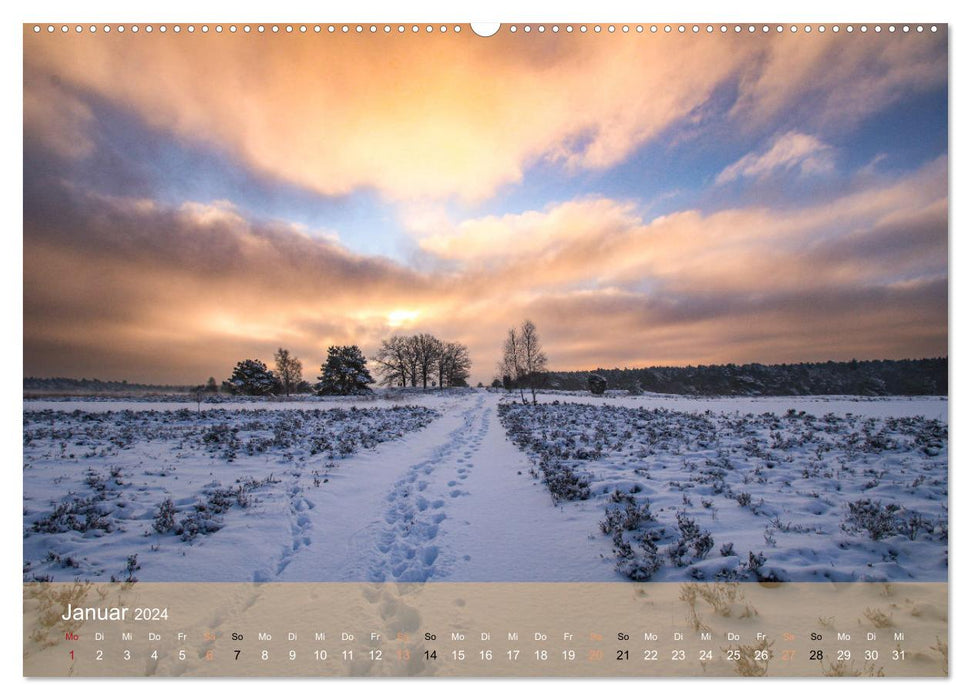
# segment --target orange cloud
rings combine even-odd
[[[501,34],[484,40],[471,34],[337,35],[150,34],[38,35],[24,28],[25,129],[63,150],[83,152],[87,115],[82,99],[89,93],[134,111],[148,124],[187,141],[220,148],[257,171],[331,196],[370,186],[397,200],[458,196],[472,201],[488,197],[502,185],[519,181],[527,167],[544,159],[572,169],[603,169],[619,163],[636,148],[699,111],[724,81],[736,80],[740,91],[734,110],[741,122],[760,122],[787,109],[811,107],[821,123],[857,118],[906,92],[941,83],[947,56],[939,48],[946,36],[854,36],[850,42],[835,36],[712,36]]]
[[[488,264],[511,258],[527,258],[535,261],[535,256],[555,257],[558,253],[575,247],[595,236],[599,239],[609,236],[611,231],[619,232],[626,231],[640,223],[632,204],[601,198],[567,202],[552,207],[545,211],[528,211],[521,214],[510,214],[463,221],[451,231],[443,231],[443,222],[438,222],[438,232],[422,237],[418,243],[424,250],[446,259],[467,261],[476,264]]]

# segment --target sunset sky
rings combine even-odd
[[[948,226],[947,37],[944,27],[935,33],[690,34],[508,32],[481,39],[470,32],[386,33],[217,33],[24,32],[24,376],[64,376],[182,384],[227,378],[237,360],[254,357],[270,363],[277,346],[291,349],[312,381],[331,344],[359,344],[368,356],[392,333],[428,332],[470,346],[474,381],[492,379],[506,329],[529,317],[536,323],[553,369],[923,357],[947,355]]]

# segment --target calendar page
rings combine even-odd
[[[948,124],[948,26],[934,23],[783,24],[521,23],[149,23],[23,24],[23,675],[30,677],[940,677],[949,675]]]

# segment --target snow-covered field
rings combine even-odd
[[[542,395],[540,407],[519,406],[513,396],[482,391],[285,402],[176,403],[172,401],[34,400],[24,402],[24,580],[265,581],[579,581],[653,580],[940,581],[947,580],[947,399],[938,398],[781,397],[700,399],[657,395],[634,396]]]

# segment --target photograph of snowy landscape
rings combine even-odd
[[[436,25],[258,31],[35,32],[24,28],[23,581],[34,582],[946,582],[948,578],[948,53],[946,28],[911,33],[700,33],[501,31],[489,38]]]

